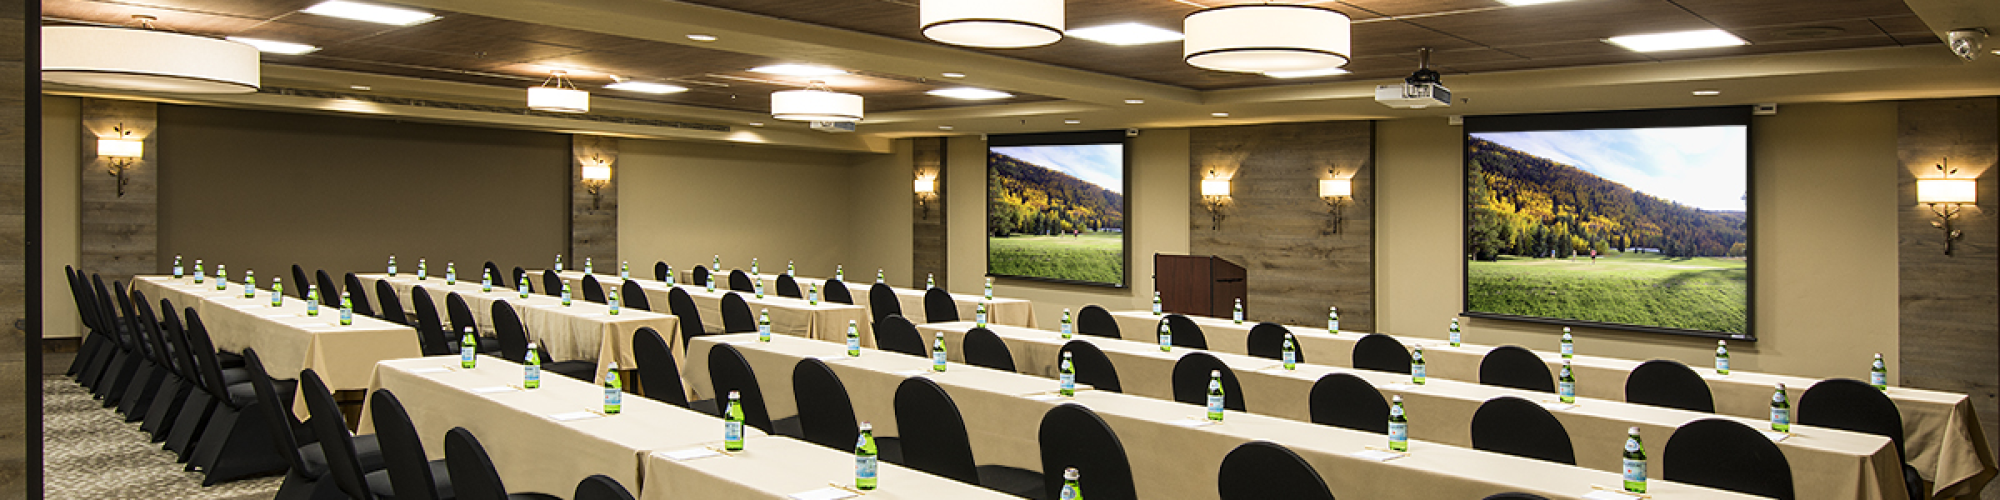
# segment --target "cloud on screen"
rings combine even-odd
[[[1623,129],[1476,133],[1470,135],[1517,150],[1576,167],[1644,193],[1707,210],[1745,211],[1747,184],[1747,128],[1742,126],[1708,126]]]
[[[1123,146],[1119,144],[1092,144],[1088,145],[1025,146],[991,147],[992,151],[1040,166],[1060,171],[1113,192],[1122,194],[1123,184]]]

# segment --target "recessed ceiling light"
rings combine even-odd
[[[227,40],[246,44],[254,47],[261,52],[289,55],[299,55],[313,52],[319,50],[319,47],[305,44],[267,40],[254,38],[230,36]]]
[[[947,131],[954,130],[954,127],[950,125],[942,125],[938,126],[939,130]]]
[[[1073,125],[1082,123],[1082,121],[1078,119],[1066,119],[1063,123]]]
[[[624,81],[603,86],[607,89],[653,94],[664,94],[684,92],[690,89],[676,85],[648,82]]]
[[[849,71],[823,66],[800,64],[777,64],[757,67],[749,70],[753,72],[786,76],[805,77],[818,77],[847,75]]]
[[[1226,112],[1214,112],[1210,114],[1212,117],[1221,118],[1225,118],[1230,116],[1230,114]]]
[[[1289,71],[1283,71],[1265,72],[1264,75],[1269,77],[1283,79],[1302,78],[1328,76],[1343,75],[1352,73],[1350,71],[1340,68],[1328,68],[1324,69]]]
[[[718,39],[716,36],[707,34],[689,34],[685,37],[691,40],[704,42],[715,41]]]
[[[360,21],[400,26],[409,26],[437,19],[436,15],[426,12],[401,8],[339,0],[329,0],[303,10],[301,12]]]
[[[1510,6],[1526,6],[1560,2],[1566,0],[1496,0],[1501,3]]]
[[[963,73],[954,72],[945,72],[940,75],[947,78],[963,78],[967,75]]]
[[[1141,99],[1127,99],[1123,102],[1129,105],[1140,105],[1145,103],[1145,100]]]
[[[1604,41],[1638,52],[1652,52],[1748,45],[1750,43],[1725,31],[1717,29],[1612,37]]]
[[[1715,96],[1721,94],[1721,90],[1707,89],[1697,90],[1692,91],[1692,95],[1697,96]]]
[[[748,125],[754,127],[762,127],[766,125],[762,122],[749,122]]]
[[[362,85],[351,85],[348,87],[352,90],[361,91],[371,91],[373,87]]]
[[[1137,23],[1120,23],[1107,25],[1074,29],[1067,31],[1067,35],[1101,43],[1125,46],[1178,41],[1183,39],[1184,35],[1178,32]]]
[[[970,100],[982,100],[1001,99],[1013,97],[1013,94],[1005,92],[985,89],[966,87],[936,89],[928,91],[927,94],[936,96]]]

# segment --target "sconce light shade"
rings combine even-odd
[[[612,170],[608,164],[599,164],[595,165],[584,165],[581,169],[581,176],[583,180],[588,181],[608,182],[611,178]]]
[[[923,34],[930,39],[947,44],[983,48],[1020,48],[1047,45],[1062,40],[1065,27],[1065,0],[921,0],[920,19]]]
[[[935,192],[935,182],[934,178],[925,177],[927,178],[918,178],[914,180],[914,192],[917,194],[931,194]]]
[[[1334,69],[1348,64],[1351,53],[1351,18],[1337,11],[1319,6],[1268,3],[1227,5],[1194,12],[1184,18],[1184,61],[1193,66],[1211,70],[1253,73]]]
[[[1222,179],[1210,178],[1201,181],[1201,195],[1205,197],[1218,196],[1230,196],[1230,181],[1227,179]]]
[[[1976,197],[1977,181],[1970,179],[1921,179],[1917,181],[1919,203],[1958,203],[1967,204],[1976,203]]]
[[[42,80],[56,83],[139,91],[216,94],[254,92],[260,86],[260,56],[257,49],[247,44],[193,35],[148,29],[84,26],[48,26],[41,28]]]
[[[771,109],[773,118],[783,120],[798,121],[857,122],[863,119],[863,99],[860,95],[836,92],[825,89],[823,84],[814,82],[817,87],[800,90],[779,91],[772,93]]]
[[[549,112],[572,113],[588,113],[590,97],[589,93],[578,89],[542,86],[528,88],[527,104],[530,109]]]
[[[134,139],[112,138],[98,139],[98,154],[101,156],[119,158],[143,158],[144,141]]]
[[[1319,181],[1319,195],[1323,198],[1352,196],[1352,191],[1351,180],[1347,179],[1323,179]]]

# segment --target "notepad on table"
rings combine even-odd
[[[789,498],[796,500],[837,500],[855,497],[859,495],[853,492],[837,488],[827,487],[789,495]]]
[[[488,387],[471,388],[470,391],[476,394],[491,394],[516,391],[518,389],[508,386],[492,386]]]
[[[1379,462],[1384,462],[1407,456],[1407,453],[1383,450],[1372,450],[1372,449],[1350,454],[1350,456],[1361,459]]]
[[[579,420],[600,417],[601,414],[585,411],[579,411],[577,412],[571,412],[548,415],[548,418],[560,422]]]
[[[1759,432],[1769,439],[1774,443],[1780,442],[1792,436],[1792,434],[1784,432],[1780,432],[1769,430],[1760,430]]]

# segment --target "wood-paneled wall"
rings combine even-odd
[[[39,498],[41,493],[40,390],[29,389],[40,384],[40,375],[29,371],[40,367],[40,330],[30,332],[28,289],[41,286],[28,279],[39,259],[27,259],[28,251],[40,252],[41,234],[30,234],[28,229],[40,227],[27,219],[40,213],[26,201],[42,188],[29,171],[31,164],[38,168],[39,158],[30,158],[31,145],[40,144],[38,106],[29,101],[38,99],[39,87],[27,69],[36,65],[27,55],[38,50],[38,19],[26,14],[39,3],[0,2],[0,34],[8,43],[0,44],[0,79],[7,91],[0,99],[0,333],[0,384],[0,498]],[[43,280],[64,280],[59,276],[41,276]],[[56,156],[72,153],[58,150]]]
[[[913,159],[912,178],[934,177],[935,199],[920,200],[913,196],[912,207],[912,268],[910,288],[922,288],[925,284],[926,276],[933,276],[938,287],[948,289],[948,254],[946,250],[947,224],[944,209],[947,196],[944,162],[945,156],[945,139],[940,137],[913,138]]]
[[[1189,163],[1190,255],[1216,255],[1247,268],[1249,292],[1245,307],[1248,320],[1303,325],[1324,324],[1328,306],[1339,306],[1343,330],[1372,331],[1374,327],[1373,122],[1345,121],[1202,128],[1191,129]],[[1231,193],[1219,229],[1214,229],[1210,214],[1201,202],[1200,181],[1212,176],[1231,180]],[[1350,178],[1354,196],[1340,208],[1340,222],[1336,224],[1330,205],[1318,195],[1320,179]]]
[[[581,269],[585,258],[592,258],[595,265],[614,266],[618,263],[618,170],[619,142],[617,138],[597,136],[575,135],[572,139],[570,233],[570,253],[574,268]],[[582,165],[600,163],[612,165],[612,180],[600,188],[594,197],[580,175]],[[650,275],[652,267],[648,264],[640,275]],[[615,269],[615,267],[601,267],[598,269]]]
[[[113,280],[128,281],[135,275],[156,273],[160,264],[158,257],[159,217],[158,106],[151,102],[98,99],[82,99],[81,120],[84,131],[79,142],[81,159],[81,225],[80,229],[81,269],[101,275],[108,287]],[[107,172],[111,161],[97,154],[97,139],[119,136],[118,129],[129,133],[128,137],[142,139],[145,143],[143,158],[134,162],[126,169],[124,195],[118,195],[118,179]]]

